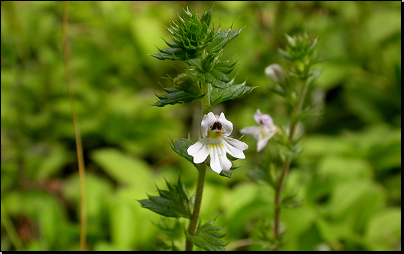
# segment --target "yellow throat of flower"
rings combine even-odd
[[[222,133],[220,131],[216,132],[214,131],[208,131],[208,133],[207,137],[211,138],[215,138],[222,137]]]

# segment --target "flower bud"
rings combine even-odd
[[[198,95],[202,92],[201,91],[198,84],[197,83],[191,76],[186,73],[182,73],[184,74],[179,74],[177,77],[173,79],[173,84],[175,88],[182,90],[190,94],[194,95]]]
[[[282,83],[284,82],[286,78],[285,73],[283,69],[280,65],[276,64],[272,64],[265,69],[265,73],[269,79],[276,83]]]

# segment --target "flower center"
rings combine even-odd
[[[222,137],[222,129],[223,131],[222,124],[219,122],[215,122],[210,128],[210,130],[208,130],[208,135],[206,135],[210,138],[217,138]]]
[[[217,138],[222,137],[222,133],[219,131],[208,131],[208,133],[207,137],[212,138]]]
[[[222,124],[219,122],[215,122],[211,128],[211,130],[222,130]]]

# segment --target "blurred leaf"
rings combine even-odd
[[[328,177],[332,179],[336,182],[341,181],[348,181],[353,182],[359,179],[364,180],[370,180],[373,175],[372,168],[368,161],[361,159],[356,159],[348,158],[337,156],[327,156],[319,162],[318,171],[321,175]]]
[[[282,198],[281,205],[287,208],[296,208],[302,205],[302,203],[301,201],[296,199],[296,195],[294,194],[292,195],[287,195],[286,197]]]
[[[343,220],[350,223],[350,227],[357,232],[363,232],[370,218],[376,213],[380,212],[386,204],[386,196],[381,186],[365,180],[357,181],[341,183],[336,186],[330,201],[329,207],[327,207],[330,215],[335,219]]]
[[[382,212],[375,214],[370,221],[366,233],[366,239],[367,243],[373,250],[380,251],[390,250],[397,249],[401,244],[401,219],[402,215],[401,212],[401,208],[389,208]]]
[[[130,157],[124,154],[117,149],[109,148],[104,148],[92,152],[91,156],[94,161],[98,164],[114,179],[120,183],[136,186],[135,187],[141,189],[145,191],[149,190],[153,179],[152,170],[145,162],[135,157]],[[146,181],[145,179],[149,179],[151,181]]]
[[[257,166],[259,167],[256,170],[247,172],[248,176],[257,181],[261,180],[266,182],[275,189],[276,187],[276,175],[275,177],[276,170],[275,165],[272,163],[268,163],[268,165],[264,165],[267,163],[261,163]]]
[[[57,173],[66,163],[70,161],[70,156],[69,158],[68,153],[64,147],[60,144],[56,143],[57,144],[52,144],[50,148],[48,153],[39,167],[37,172],[36,175],[38,179],[43,181],[44,180]]]

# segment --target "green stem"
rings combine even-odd
[[[275,239],[278,239],[280,235],[280,225],[281,203],[281,195],[292,160],[292,155],[287,155],[284,162],[279,180],[279,182],[275,192],[275,200],[274,223],[274,231]],[[299,101],[294,113],[296,117],[299,115],[303,107],[304,102],[308,88],[309,83],[305,82],[300,95]],[[291,122],[289,135],[288,138],[290,144],[294,138],[293,137],[298,120],[297,121],[295,117]],[[278,250],[280,246],[277,244],[274,250]]]
[[[208,114],[211,110],[212,106],[211,107],[210,97],[211,89],[211,85],[207,83],[203,82],[202,85],[202,92],[205,93],[205,96],[201,99],[202,113],[204,115]]]
[[[195,235],[199,219],[201,206],[203,190],[204,186],[206,171],[206,164],[204,163],[199,165],[198,166],[198,179],[196,192],[195,196],[195,200],[193,213],[190,222],[188,230],[188,232],[191,236]],[[193,243],[187,239],[186,242],[186,246],[185,250],[188,251],[192,251],[193,247]]]
[[[191,236],[195,235],[200,215],[201,204],[205,179],[206,171],[206,162],[198,165],[198,178],[196,191],[195,198],[193,213],[191,217],[189,226],[188,228],[188,232]],[[202,90],[206,95],[201,99],[202,113],[204,115],[210,112],[212,107],[210,101],[210,97],[211,85],[207,83],[201,81],[202,83]],[[185,251],[192,251],[193,247],[193,244],[187,237],[186,242]]]

